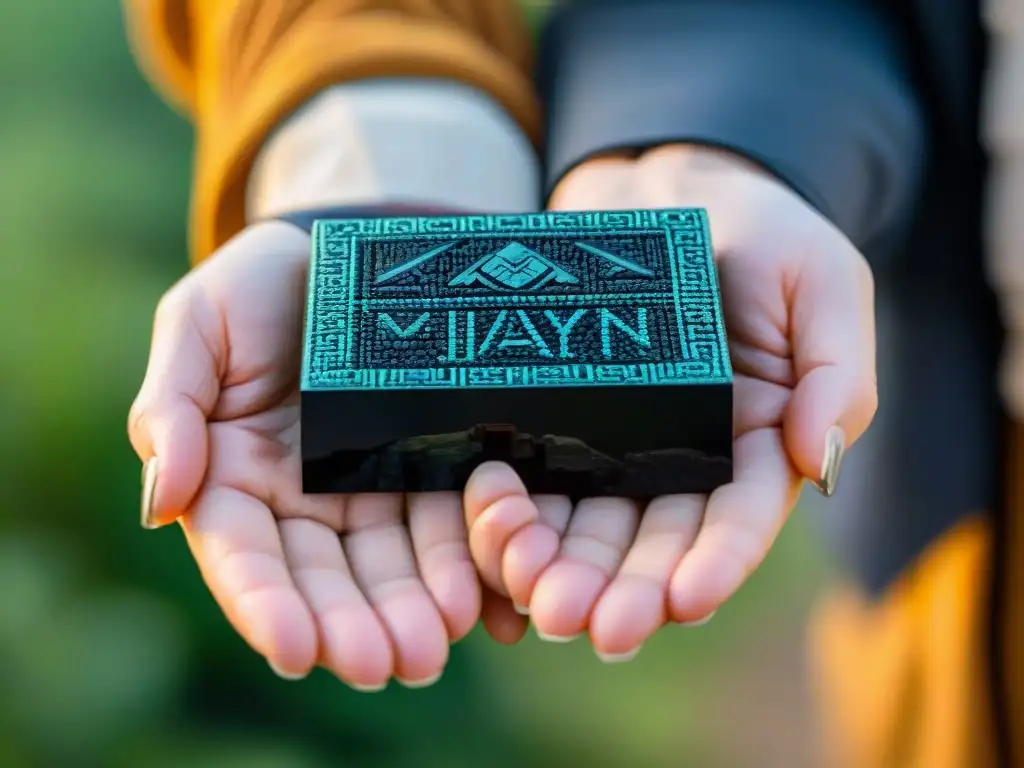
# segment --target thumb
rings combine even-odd
[[[840,241],[826,251],[809,252],[801,265],[791,294],[790,311],[791,344],[796,384],[784,418],[783,429],[786,449],[798,471],[828,497],[834,492],[844,451],[869,427],[877,407],[877,391],[875,370],[874,284],[868,265],[850,244]]]
[[[218,371],[224,356],[215,309],[187,277],[164,297],[156,312],[150,356],[144,381],[129,414],[129,437],[136,452],[144,462],[142,525],[146,528],[157,528],[173,522],[188,508],[199,489],[205,475],[208,461],[207,418],[216,404],[220,390]]]

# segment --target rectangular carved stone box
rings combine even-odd
[[[505,460],[517,470],[532,493],[644,497],[673,493],[706,493],[732,480],[732,376],[706,217],[703,210],[638,210],[626,211],[320,221],[314,227],[301,387],[303,483],[305,493],[461,490],[472,470],[485,460]]]

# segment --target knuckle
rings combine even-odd
[[[847,270],[855,285],[863,289],[874,289],[874,276],[870,263],[860,250],[848,239],[846,235],[833,224],[818,213],[816,217],[818,226],[813,227],[813,231],[809,233],[808,241],[818,255],[829,254],[834,258]]]
[[[146,388],[137,398],[129,410],[128,421],[129,436],[137,440],[148,440],[152,438],[155,432],[163,432],[182,415],[182,407],[187,401],[180,396],[171,396],[166,392],[156,391]]]
[[[143,430],[146,417],[146,411],[144,406],[138,400],[131,405],[128,413],[127,424],[127,428],[130,435],[135,435],[140,434]]]
[[[636,177],[634,161],[626,158],[605,156],[595,158],[576,167],[564,176],[551,195],[551,208],[563,210],[581,209],[606,209],[611,210],[636,206],[643,202]]]
[[[180,314],[181,302],[179,295],[175,289],[171,289],[161,297],[156,306],[154,316],[154,321],[156,326],[164,325]]]
[[[156,305],[155,318],[158,324],[177,322],[180,318],[188,313],[193,303],[193,291],[187,279],[176,284],[163,295]]]
[[[858,250],[851,245],[850,250],[850,257],[851,265],[857,284],[866,292],[874,293],[875,285],[875,279],[872,268],[864,255]]]
[[[130,408],[127,421],[127,433],[132,446],[140,458],[145,458],[150,441],[149,424],[149,415],[148,408],[138,399]]]
[[[877,412],[879,404],[878,388],[874,376],[864,379],[857,389],[857,400],[859,409],[864,415],[865,421],[869,424]]]

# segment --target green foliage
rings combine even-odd
[[[632,665],[601,666],[583,641],[563,648],[529,640],[513,650],[494,646],[478,633],[455,648],[446,678],[428,691],[390,690],[374,697],[354,693],[323,672],[299,684],[278,681],[229,629],[206,592],[176,529],[144,534],[136,524],[139,467],[124,437],[125,414],[143,372],[153,306],[159,296],[186,267],[184,230],[190,157],[190,130],[149,91],[127,55],[116,2],[54,0],[0,4],[0,80],[5,98],[0,121],[0,277],[4,298],[0,303],[0,486],[0,687],[0,764],[14,768],[179,768],[316,768],[341,765],[457,768],[484,765],[714,765],[730,759],[714,721],[723,718],[727,705],[707,708],[737,660],[799,618],[809,596],[808,576],[821,571],[803,529],[793,528],[753,584],[706,629],[664,631]]]

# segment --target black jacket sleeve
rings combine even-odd
[[[568,0],[550,18],[543,40],[539,80],[549,113],[549,191],[566,172],[589,157],[613,149],[640,149],[673,142],[709,143],[743,154],[782,178],[861,247],[889,242],[903,233],[914,211],[925,154],[925,119],[910,75],[898,26],[879,1],[859,0]]]

